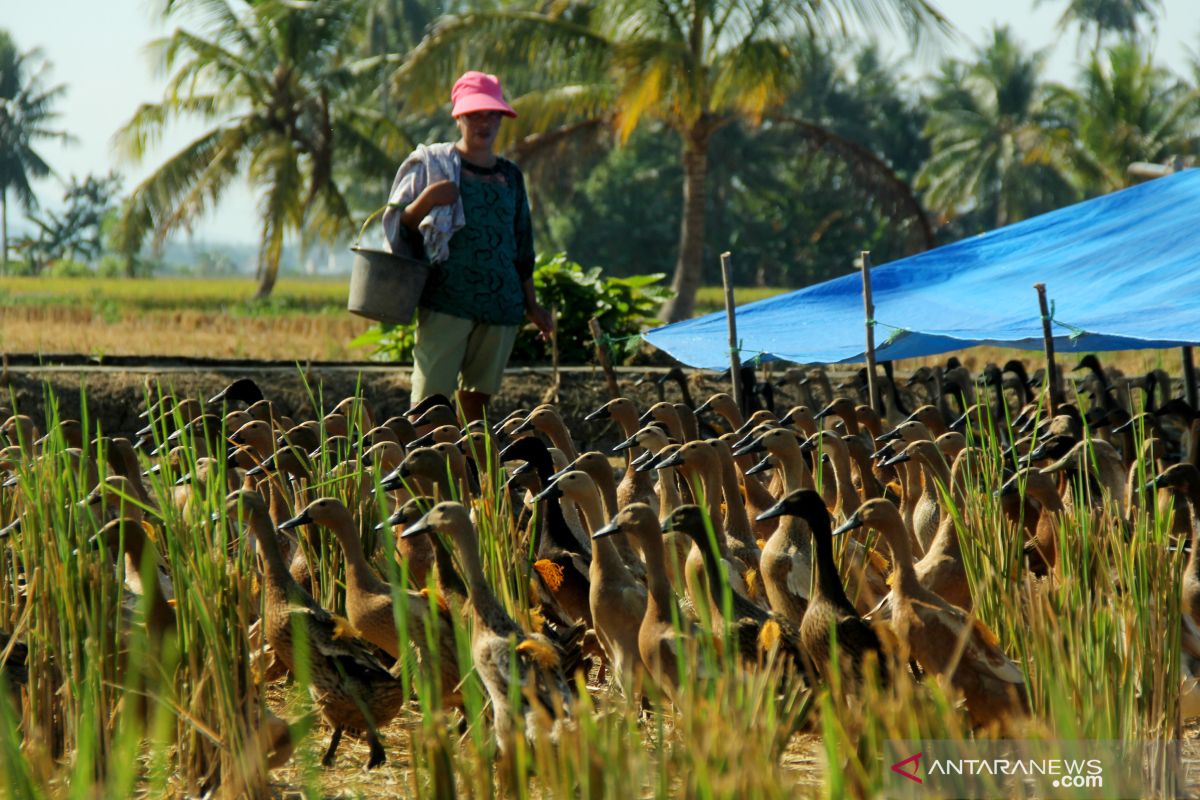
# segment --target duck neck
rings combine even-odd
[[[722,443],[718,450],[720,461],[722,489],[726,511],[726,531],[728,535],[745,545],[752,547],[757,546],[750,523],[738,478],[736,467],[726,446]]]
[[[457,548],[466,578],[468,597],[478,619],[483,625],[494,633],[506,635],[517,630],[516,624],[500,604],[484,574],[476,543],[472,534],[466,529],[471,527],[469,521],[465,521],[465,528],[457,524],[450,532]]]
[[[150,605],[147,620],[147,628],[154,633],[160,633],[169,625],[175,624],[174,612],[164,596],[159,580],[157,560],[152,549],[146,548],[146,539],[139,522],[132,522],[126,527],[125,552],[127,562],[132,561],[141,583],[143,592],[149,597]],[[134,526],[138,527],[135,532],[128,532]]]
[[[778,458],[784,478],[784,489],[785,495],[803,489],[814,490],[815,486],[812,474],[807,465],[798,442],[788,441],[784,447],[778,449],[774,454]]]
[[[916,575],[909,539],[909,534],[902,520],[898,518],[886,524],[881,530],[892,552],[896,572],[891,583],[894,592],[904,595],[913,595],[920,585]]]
[[[854,513],[861,504],[861,500],[853,484],[849,459],[848,455],[844,448],[834,446],[827,449],[830,455],[839,498],[839,511],[846,517]]]
[[[250,521],[250,529],[258,543],[259,551],[262,555],[265,567],[265,579],[268,593],[277,598],[285,598],[289,591],[295,584],[278,543],[278,534],[274,525],[267,520],[259,519],[256,514]]]
[[[716,479],[711,475],[707,469],[698,469],[699,483],[704,496],[710,520],[714,528],[718,533],[717,540],[721,556],[727,555],[727,550],[725,538],[722,534],[725,528],[725,521],[721,506],[721,490]],[[693,491],[695,493],[696,480],[691,480]]]
[[[736,431],[743,427],[746,420],[735,402],[731,400],[728,402],[720,402],[712,409],[722,416],[730,426],[731,430]]]
[[[834,561],[831,531],[827,513],[814,519],[806,520],[812,532],[815,552],[815,564],[817,575],[817,592],[834,605],[840,608],[853,610],[853,606],[847,597]]]
[[[676,480],[676,470],[672,467],[658,469],[659,516],[665,517],[676,508],[683,504]]]
[[[546,433],[554,444],[566,457],[569,461],[573,461],[578,458],[578,453],[568,430],[563,422],[559,419],[555,418],[550,424],[546,425],[544,429]]]
[[[338,539],[346,559],[346,580],[348,593],[390,593],[390,588],[377,575],[366,560],[359,535],[355,528],[350,514],[347,510],[344,514],[339,513],[337,518],[329,523],[330,528]]]
[[[662,535],[658,530],[648,528],[637,533],[646,568],[648,594],[646,618],[670,621],[673,595],[665,570],[665,552]]]

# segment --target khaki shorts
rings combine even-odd
[[[517,336],[518,326],[490,325],[419,307],[415,332],[414,363],[412,378],[411,400],[414,405],[426,397],[440,393],[452,399],[456,389],[493,395],[500,389],[503,373]]]

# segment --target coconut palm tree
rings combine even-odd
[[[168,15],[197,8],[202,28],[197,31],[181,27],[154,45],[170,78],[162,102],[143,105],[118,134],[118,140],[136,160],[175,118],[197,117],[213,125],[163,163],[133,191],[125,213],[126,228],[152,225],[157,245],[173,230],[188,227],[215,203],[232,182],[247,179],[257,196],[261,224],[257,298],[269,295],[278,272],[285,234],[298,233],[306,243],[315,239],[334,240],[353,231],[352,211],[344,190],[347,183],[364,175],[389,176],[409,143],[392,116],[383,114],[371,97],[373,82],[359,73],[351,44],[362,31],[364,6],[359,2],[262,0],[247,5],[224,0],[184,0],[167,6]]]
[[[1162,0],[1067,0],[1067,4],[1058,22],[1059,29],[1064,31],[1073,25],[1079,26],[1080,43],[1090,36],[1093,40],[1092,53],[1098,52],[1106,34],[1112,33],[1125,40],[1139,36],[1143,19],[1148,19],[1153,24],[1156,14],[1162,10]],[[1038,0],[1039,5],[1048,0]]]
[[[31,186],[31,180],[48,176],[53,170],[34,147],[39,141],[70,140],[67,132],[52,130],[53,120],[58,116],[53,107],[66,91],[65,85],[45,86],[49,66],[37,48],[21,53],[6,31],[0,30],[0,276],[7,272],[8,252],[7,205],[10,189],[26,211],[30,212],[37,208],[37,200]]]
[[[925,206],[949,219],[970,209],[978,213],[983,224],[998,227],[1066,203],[1077,193],[1070,181],[1074,138],[1070,124],[1070,94],[1065,89],[1042,81],[1045,52],[1025,54],[1006,27],[998,27],[971,65],[955,60],[945,63],[935,88],[926,134],[930,137],[932,153],[917,175],[917,186],[924,190]]]
[[[598,122],[611,125],[622,142],[645,119],[664,124],[679,136],[683,171],[682,206],[678,253],[672,282],[675,298],[662,309],[669,322],[690,316],[703,273],[706,194],[710,145],[717,130],[738,120],[756,123],[804,84],[792,43],[802,34],[828,35],[847,25],[904,28],[914,35],[949,26],[930,0],[848,0],[747,3],[734,0],[687,2],[680,0],[617,0],[560,4],[521,4],[448,16],[440,21],[394,76],[404,95],[429,107],[443,104],[446,89],[461,70],[483,66],[503,73],[508,86],[520,89],[514,99],[520,118],[507,130],[509,144],[529,137],[553,143],[572,131],[593,130]]]
[[[1078,168],[1087,179],[1089,189],[1101,193],[1116,190],[1129,184],[1128,166],[1136,161],[1162,163],[1174,157],[1200,154],[1200,91],[1154,63],[1150,55],[1133,43],[1121,43],[1093,56],[1082,72],[1074,115],[1079,119],[1079,132],[1082,146]]]

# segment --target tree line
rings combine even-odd
[[[183,118],[204,120],[205,131],[118,197],[114,177],[76,182],[67,191],[105,220],[83,228],[51,215],[34,216],[41,232],[22,243],[24,257],[45,260],[63,249],[53,239],[89,231],[72,253],[100,240],[134,272],[142,249],[195,222],[234,183],[248,181],[259,202],[258,295],[267,296],[275,283],[285,236],[307,243],[349,241],[361,220],[381,204],[398,162],[416,143],[454,138],[446,95],[456,75],[471,67],[499,73],[519,117],[503,128],[502,149],[522,165],[531,184],[539,246],[620,275],[669,271],[674,295],[663,310],[667,320],[690,316],[697,287],[718,280],[718,253],[731,248],[739,284],[799,286],[843,273],[859,249],[872,249],[876,264],[1126,186],[1133,163],[1189,164],[1200,139],[1200,64],[1172,71],[1153,59],[1153,33],[1162,9],[1157,0],[1040,0],[1062,7],[1062,45],[1076,47],[1078,71],[1067,84],[1046,78],[1047,52],[1028,49],[1005,27],[995,28],[967,58],[944,58],[931,78],[911,79],[912,64],[884,57],[871,32],[903,29],[912,43],[937,47],[954,25],[928,0],[831,0],[824,3],[650,0],[602,2],[434,2],[430,0],[260,0],[249,5],[225,0],[171,0],[160,8],[174,29],[153,46],[168,75],[162,100],[135,109],[116,137],[125,153],[143,159],[169,122]],[[37,152],[39,140],[70,135],[53,127],[64,86],[50,84],[45,60],[0,34],[0,217],[7,260],[7,200],[36,211],[30,180],[51,172]]]

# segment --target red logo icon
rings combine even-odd
[[[918,753],[892,765],[891,770],[919,784],[923,784],[923,780],[917,776],[916,772],[920,767],[920,759],[924,753]],[[912,763],[912,772],[906,770],[904,767]]]

